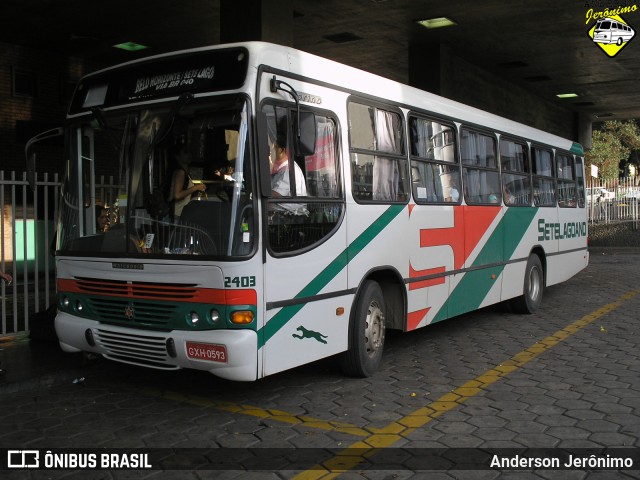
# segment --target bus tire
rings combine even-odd
[[[544,287],[544,273],[541,261],[538,255],[532,254],[528,259],[525,272],[523,286],[523,295],[512,300],[512,308],[516,313],[532,314],[541,306]]]
[[[368,377],[374,374],[380,363],[383,351],[385,335],[385,303],[381,288],[377,282],[369,280],[364,283],[358,296],[357,305],[350,321],[349,344],[348,350],[341,355],[341,368],[346,375],[357,377]]]

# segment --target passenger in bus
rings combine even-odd
[[[275,158],[271,160],[271,184],[273,197],[281,197],[292,196],[290,181],[289,164],[293,163],[294,167],[295,189],[295,196],[307,196],[307,190],[304,175],[299,165],[295,162],[290,162],[286,147],[286,137],[279,134],[273,144],[273,150],[275,154]],[[273,210],[283,212],[294,215],[308,215],[308,210],[304,204],[284,203],[278,203],[273,205]]]
[[[96,233],[104,233],[109,228],[108,209],[101,205],[96,205],[95,208],[96,230]]]
[[[201,183],[199,184],[194,184],[188,173],[189,167],[191,160],[187,147],[183,145],[178,147],[173,157],[175,164],[173,171],[170,189],[170,196],[169,201],[173,202],[173,217],[175,222],[179,219],[183,209],[189,202],[193,193],[198,192],[202,192],[206,190],[206,185]]]
[[[506,205],[510,205],[515,203],[515,199],[513,195],[510,192],[507,186],[503,184],[503,196],[504,204]]]

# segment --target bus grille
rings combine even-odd
[[[124,299],[112,298],[89,298],[90,305],[97,315],[97,320],[104,322],[117,322],[124,325],[130,326],[154,328],[164,329],[171,328],[171,323],[177,309],[176,304],[164,303],[157,303],[145,301],[132,301]]]
[[[103,355],[109,359],[125,363],[165,370],[178,370],[180,367],[169,363],[170,358],[167,352],[165,338],[131,334],[113,331],[101,328],[92,331],[97,345],[108,351]]]

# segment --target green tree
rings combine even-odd
[[[617,179],[620,175],[627,176],[627,164],[637,162],[638,156],[637,152],[640,148],[640,130],[635,120],[619,121],[615,120],[605,122],[600,129],[593,131],[592,142],[592,147],[585,155],[587,166],[591,164],[596,165],[599,170],[599,177],[606,179]],[[636,172],[638,166],[636,163]]]

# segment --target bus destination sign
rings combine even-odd
[[[179,71],[138,78],[135,83],[135,88],[132,99],[151,93],[149,92],[164,90],[172,90],[184,86],[192,86],[197,88],[197,82],[206,82],[214,78],[215,66],[210,65],[203,68],[190,69],[185,71]]]
[[[117,70],[106,70],[89,76],[82,80],[75,92],[69,112],[71,114],[80,113],[95,107],[103,108],[128,104],[136,101],[157,99],[178,96],[185,92],[195,93],[237,89],[244,84],[248,63],[248,53],[245,48],[235,48],[203,51],[183,56],[158,58],[139,62]]]

